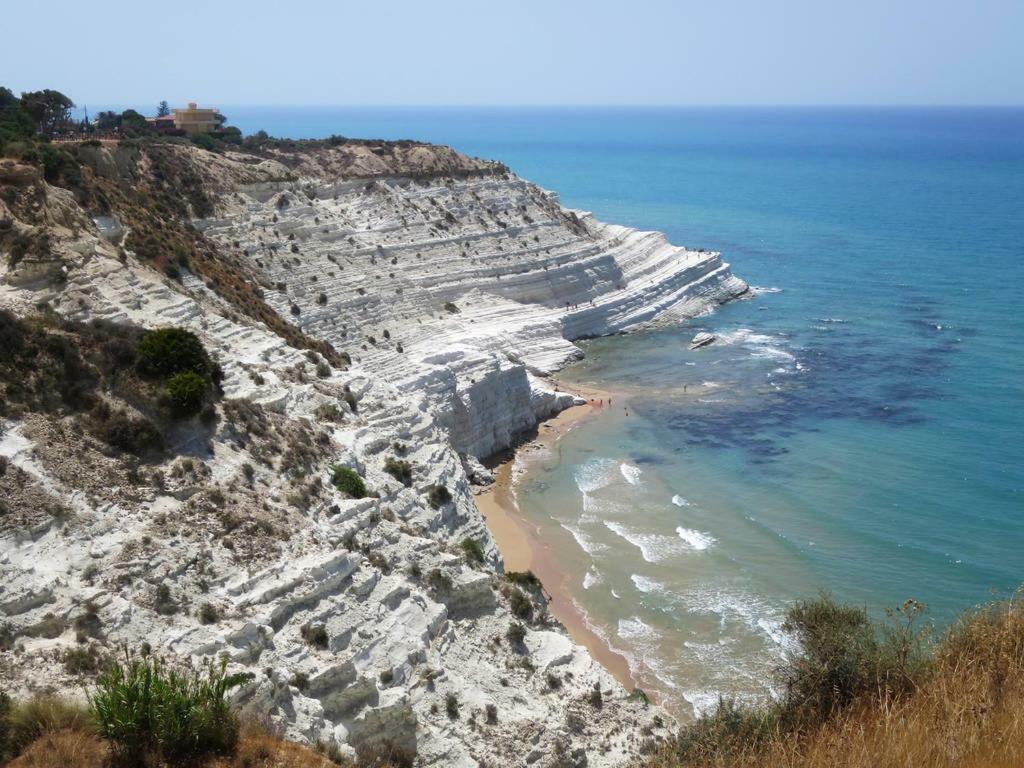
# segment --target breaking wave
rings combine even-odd
[[[638,485],[641,481],[642,470],[639,467],[623,462],[619,468],[622,475],[629,484],[633,485]]]
[[[692,548],[699,551],[706,550],[716,543],[717,540],[709,534],[680,526],[676,528],[677,535]]]
[[[675,537],[660,534],[636,531],[618,522],[605,520],[604,525],[611,531],[639,549],[645,561],[652,563],[661,562],[673,556],[684,554],[686,550],[681,540]]]

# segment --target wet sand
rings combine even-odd
[[[588,417],[608,406],[609,396],[614,400],[614,407],[623,407],[624,396],[581,386],[558,383],[559,390],[572,392],[588,400],[587,404],[571,407],[539,426],[536,437],[526,441],[496,465],[492,465],[496,480],[493,485],[476,496],[477,505],[485,518],[508,571],[532,571],[540,580],[549,598],[549,610],[565,627],[573,641],[586,647],[593,657],[629,691],[637,687],[626,658],[612,649],[602,637],[590,628],[585,615],[572,601],[566,574],[558,567],[558,553],[541,537],[538,529],[525,519],[516,503],[514,491],[516,458],[529,462],[531,453],[548,456],[560,438]]]

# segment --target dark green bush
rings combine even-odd
[[[332,484],[341,492],[352,498],[357,499],[363,498],[368,495],[364,481],[354,470],[348,467],[338,465],[332,468]]]
[[[208,382],[200,375],[192,371],[182,371],[172,376],[165,387],[164,394],[173,413],[180,417],[188,417],[196,415],[202,410],[203,404],[208,388]]]
[[[409,486],[412,481],[412,466],[408,461],[390,456],[385,459],[384,466],[384,471],[390,474],[396,479],[403,483],[403,485]]]
[[[540,589],[542,586],[540,580],[531,570],[518,572],[512,571],[506,572],[505,579],[509,582],[518,586]]]
[[[207,134],[200,133],[192,136],[191,139],[192,143],[204,150],[211,151],[216,151],[219,147],[218,142],[213,138]]]
[[[839,604],[824,594],[814,600],[797,602],[787,613],[784,628],[799,640],[803,652],[794,656],[779,670],[788,717],[801,723],[822,721],[863,695],[893,696],[907,692],[922,672],[928,656],[924,649],[925,636],[914,628],[914,621],[925,609],[914,601],[909,601],[900,609],[901,623],[881,627],[870,619],[865,608]]]
[[[433,568],[429,573],[427,579],[429,585],[437,592],[447,592],[451,590],[453,586],[452,578],[445,572],[437,568]]]
[[[81,676],[94,674],[99,671],[100,663],[99,653],[93,647],[77,647],[66,650],[63,657],[64,668],[69,674]]]
[[[457,719],[459,716],[459,704],[457,696],[454,693],[450,692],[445,695],[445,707],[447,715],[451,719]]]
[[[191,332],[181,328],[168,327],[153,330],[146,333],[139,344],[137,351],[139,370],[145,374],[155,376],[171,376],[181,372],[190,371],[204,377],[210,376],[213,371],[212,362],[197,336]]]
[[[528,621],[532,619],[534,609],[532,601],[523,591],[516,587],[513,587],[509,595],[510,606],[514,615],[521,619]]]
[[[166,667],[158,660],[148,657],[114,664],[98,678],[96,691],[90,698],[90,707],[101,735],[110,741],[116,756],[130,764],[142,764],[150,755],[173,766],[206,755],[231,751],[237,742],[239,726],[237,718],[226,697],[227,692],[251,678],[248,674],[227,675],[225,662],[198,670],[177,671]]]
[[[198,614],[198,617],[201,623],[205,625],[214,624],[220,620],[220,612],[214,605],[208,602],[204,602],[200,607]]]
[[[512,622],[509,626],[506,635],[507,640],[513,648],[519,647],[524,643],[526,635],[526,630],[524,626],[517,622]]]
[[[323,625],[315,625],[309,624],[303,626],[300,631],[302,637],[306,643],[315,648],[324,649],[328,648],[329,638],[326,629]]]
[[[452,498],[450,493],[444,485],[435,485],[430,486],[427,496],[428,502],[434,509],[438,509],[451,501]]]
[[[483,549],[479,542],[472,538],[468,537],[462,540],[460,545],[467,559],[471,562],[479,564],[484,562],[485,554]]]

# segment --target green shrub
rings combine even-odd
[[[66,650],[63,657],[64,669],[70,674],[78,676],[93,674],[99,671],[100,663],[99,655],[94,647],[77,647]]]
[[[532,619],[534,609],[533,604],[529,597],[517,587],[512,589],[509,596],[510,606],[514,615],[521,619],[528,621]]]
[[[323,625],[304,625],[300,631],[302,637],[306,643],[315,648],[324,649],[328,647],[329,638],[326,629]]]
[[[215,606],[208,602],[204,602],[201,606],[198,613],[198,617],[201,623],[205,625],[213,624],[219,621],[221,617],[219,611]]]
[[[216,151],[219,147],[218,142],[213,138],[207,134],[199,133],[192,136],[191,139],[192,143],[202,149],[209,151]]]
[[[96,692],[90,697],[90,707],[101,735],[110,741],[116,756],[131,764],[143,763],[148,755],[171,764],[177,764],[206,755],[230,751],[235,746],[238,736],[238,721],[226,697],[228,691],[251,678],[249,674],[226,675],[226,662],[199,670],[176,671],[168,668],[151,657],[113,664],[98,680]]]
[[[932,663],[928,648],[929,630],[915,625],[925,608],[913,600],[888,615],[896,620],[881,624],[871,619],[864,608],[839,604],[825,593],[816,599],[798,602],[787,612],[784,628],[798,639],[801,650],[787,657],[777,672],[777,683],[782,695],[759,706],[743,705],[731,699],[720,699],[715,709],[702,715],[694,724],[681,730],[667,746],[675,766],[728,765],[758,752],[771,743],[811,732],[854,704],[879,703],[884,709],[911,693],[931,675]]]
[[[433,509],[438,509],[451,501],[451,495],[447,488],[443,485],[435,485],[430,486],[427,496],[428,502]]]
[[[167,401],[172,411],[176,416],[184,418],[193,416],[199,413],[202,409],[208,387],[206,379],[192,371],[182,371],[172,376],[165,387],[164,393]]]
[[[483,549],[479,542],[472,538],[468,537],[462,540],[460,545],[467,559],[471,562],[480,564],[484,562],[485,554]]]
[[[450,692],[445,695],[445,707],[447,715],[451,719],[457,719],[459,716],[459,703],[456,694]]]
[[[445,572],[438,568],[434,568],[429,573],[427,579],[429,585],[437,592],[447,592],[451,590],[453,586],[452,578]]]
[[[410,486],[412,479],[412,466],[408,461],[390,456],[385,459],[384,467],[384,471],[390,474],[406,486]]]
[[[865,608],[839,604],[825,593],[817,599],[797,602],[787,613],[784,628],[799,640],[802,652],[792,657],[780,670],[787,717],[800,723],[819,722],[839,711],[860,695],[877,695],[884,698],[908,692],[926,665],[925,635],[914,628],[914,622],[924,609],[920,604],[910,600],[900,609],[901,623],[882,627],[871,620]]]
[[[516,648],[520,646],[524,643],[526,635],[526,630],[524,626],[517,622],[511,622],[506,633],[506,637],[508,641],[513,648]]]
[[[673,757],[679,759],[679,766],[728,765],[733,759],[753,753],[780,734],[779,707],[772,705],[759,708],[740,705],[735,700],[720,698],[715,709],[702,715],[695,723],[682,729],[672,742],[671,749]]]
[[[357,499],[363,498],[367,496],[367,490],[363,480],[356,471],[348,467],[337,465],[332,468],[332,484],[341,492],[352,498]]]
[[[153,330],[146,333],[139,344],[137,351],[140,372],[153,376],[171,376],[180,372],[189,371],[205,377],[213,373],[213,365],[201,342],[195,334],[182,328],[168,327]]]
[[[505,573],[505,579],[509,582],[518,586],[540,589],[542,586],[540,581],[537,576],[530,570],[520,572],[510,571]]]

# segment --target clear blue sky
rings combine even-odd
[[[0,83],[18,91],[50,87],[64,91],[81,105],[199,101],[224,106],[243,104],[276,105],[716,104],[1024,104],[1024,0],[521,0],[358,0],[156,0],[52,0],[4,3]]]

